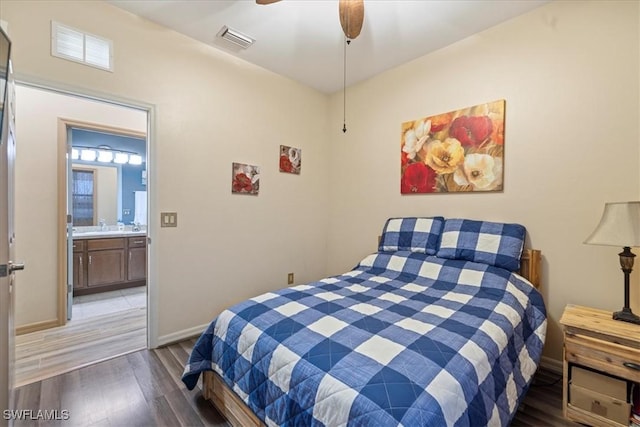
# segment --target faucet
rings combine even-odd
[[[133,222],[132,232],[133,231],[140,231],[140,224],[137,222]]]
[[[105,219],[100,219],[99,221],[99,225],[101,229],[101,231],[107,231],[107,227]]]

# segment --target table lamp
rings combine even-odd
[[[621,268],[624,274],[624,306],[621,311],[613,312],[613,319],[632,323],[640,324],[640,316],[633,313],[629,305],[629,283],[635,255],[629,247],[640,247],[640,201],[606,203],[602,217],[598,225],[591,235],[585,240],[585,244],[603,245],[623,247],[623,251],[619,255]]]

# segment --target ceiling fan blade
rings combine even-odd
[[[345,36],[349,39],[355,39],[360,34],[364,18],[364,0],[339,0],[339,10],[340,22]]]
[[[256,3],[260,5],[266,5],[274,3],[279,1],[281,0],[256,0]]]

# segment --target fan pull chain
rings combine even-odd
[[[347,45],[350,45],[351,40],[345,37],[344,54],[343,65],[344,63],[343,76],[343,128],[342,130],[345,134],[347,130],[346,125],[346,81],[347,59]]]

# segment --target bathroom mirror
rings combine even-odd
[[[100,225],[100,219],[104,219],[107,225],[112,226],[119,222],[129,225],[135,222],[146,224],[146,139],[84,129],[72,128],[71,132],[72,144],[72,169],[93,169],[93,174],[78,174],[82,179],[77,183],[73,181],[74,189],[78,194],[74,199],[74,226],[81,226],[88,224],[95,226]],[[136,196],[140,193],[144,193],[144,209],[139,209],[136,217]]]

